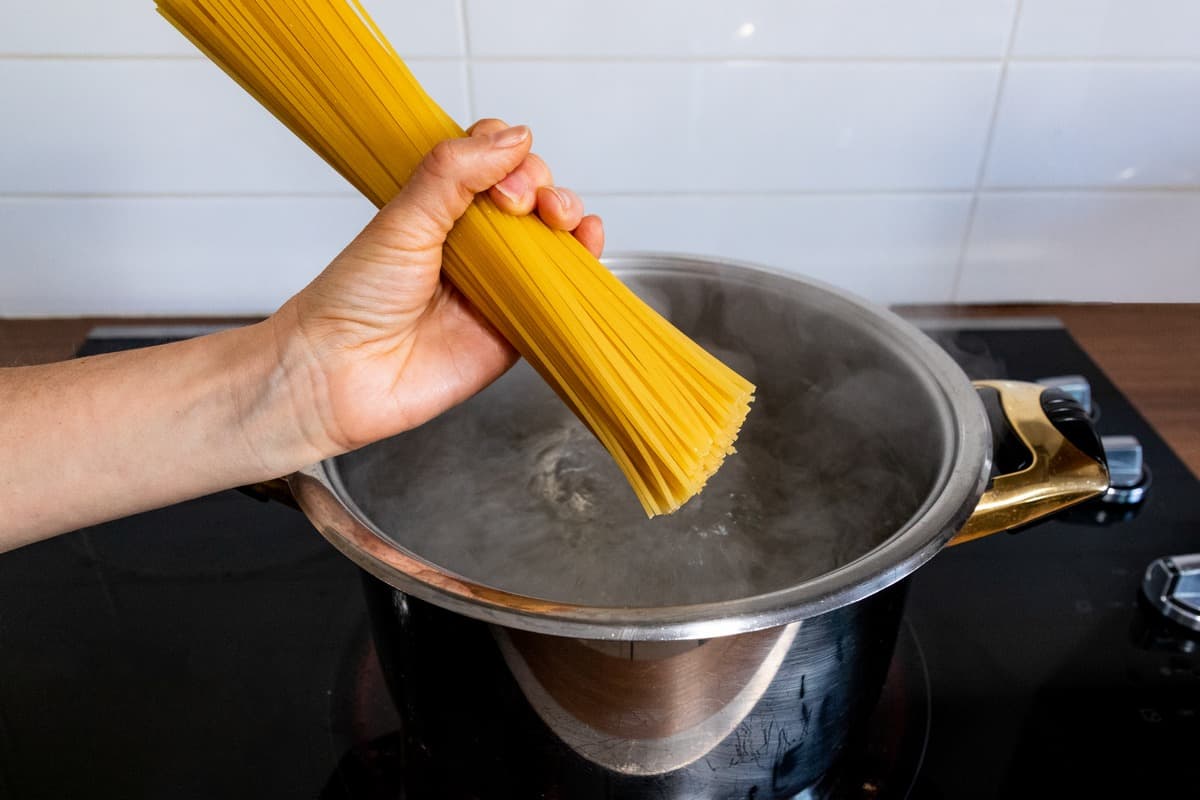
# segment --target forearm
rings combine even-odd
[[[225,489],[282,475],[340,452],[411,429],[480,391],[512,365],[517,353],[462,295],[440,279],[445,238],[477,194],[487,191],[501,210],[514,214],[536,213],[555,229],[572,232],[598,257],[604,236],[597,217],[584,217],[582,203],[573,193],[551,185],[549,169],[530,153],[530,130],[489,119],[472,128],[472,135],[439,143],[399,194],[324,272],[262,324],[176,344],[37,367],[0,370],[0,552],[59,533]]]
[[[40,366],[0,369],[0,552],[63,532],[236,486],[278,476],[329,455],[330,448],[314,415],[316,387],[289,367],[288,342],[279,340],[272,322],[264,323],[169,345]]]

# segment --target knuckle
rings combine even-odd
[[[543,159],[535,153],[529,153],[526,157],[521,169],[533,177],[537,185],[543,185],[547,186],[552,185],[553,179],[551,171]]]
[[[435,145],[426,158],[424,163],[427,169],[435,175],[441,177],[450,176],[456,174],[462,162],[462,154],[455,140],[444,140]]]

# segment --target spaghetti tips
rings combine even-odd
[[[754,387],[645,304],[569,234],[551,230],[535,217],[506,215],[481,194],[451,232],[444,250],[443,273],[520,352],[609,451],[649,516],[672,512],[698,492],[730,452],[752,401]],[[357,0],[157,0],[160,13],[379,208],[391,200],[438,141],[466,135],[420,85]]]

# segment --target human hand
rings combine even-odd
[[[474,124],[465,138],[442,142],[420,165],[402,191],[321,274],[270,318],[282,370],[302,432],[315,450],[331,456],[413,428],[478,392],[509,368],[517,357],[509,344],[441,274],[442,249],[446,236],[477,194],[486,191],[501,210],[520,215],[536,212],[551,227],[572,232],[596,257],[602,252],[604,233],[599,217],[583,215],[583,203],[572,191],[554,186],[549,168],[530,149],[533,137],[526,126],[510,128],[500,120],[486,119]]]
[[[442,248],[447,234],[478,193],[487,190],[502,210],[517,214],[537,213],[553,228],[570,231],[597,256],[604,240],[599,218],[584,216],[582,203],[573,193],[553,187],[549,169],[530,152],[531,132],[489,119],[474,126],[469,136],[440,144],[417,169],[403,190],[311,284],[265,321],[172,343],[30,367],[0,369],[0,476],[0,506],[9,514],[0,527],[0,552],[67,531],[275,477],[417,425],[475,393],[501,374],[517,357],[506,342],[441,276]]]

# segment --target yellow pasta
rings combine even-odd
[[[753,398],[754,387],[648,307],[568,234],[550,229],[534,216],[513,217],[480,195],[451,232],[444,253],[444,273],[531,364],[612,454],[649,516],[672,512],[696,494],[729,454]],[[158,0],[158,11],[377,206],[386,205],[428,152],[441,140],[466,134],[427,94],[357,0]]]

